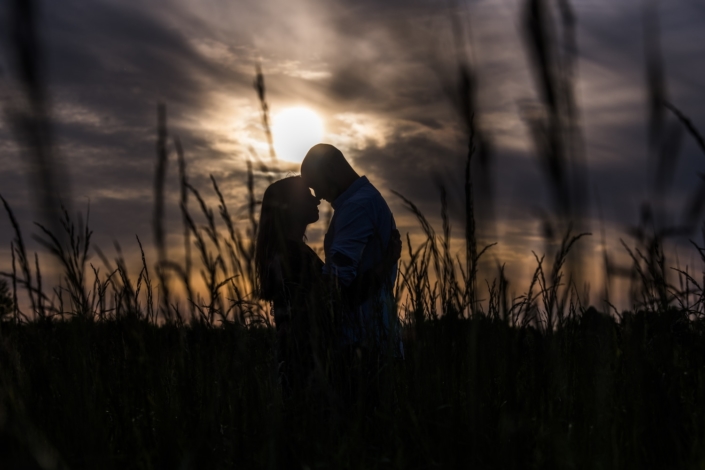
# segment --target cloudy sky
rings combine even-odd
[[[528,127],[526,110],[535,108],[540,98],[522,26],[523,0],[477,0],[457,3],[426,0],[333,0],[118,0],[41,2],[39,27],[45,54],[45,82],[49,93],[56,155],[65,170],[61,180],[75,212],[89,205],[95,243],[109,253],[114,239],[129,253],[135,253],[135,233],[151,246],[157,103],[167,104],[169,135],[182,139],[191,183],[215,206],[209,175],[217,179],[232,213],[239,213],[246,201],[246,161],[263,161],[280,175],[299,171],[295,160],[302,157],[311,138],[337,145],[361,174],[366,174],[386,197],[403,232],[420,233],[416,223],[391,189],[413,200],[438,227],[440,219],[439,184],[448,187],[454,234],[461,238],[463,174],[467,137],[459,109],[457,37],[462,40],[461,55],[469,60],[477,80],[475,122],[490,148],[485,168],[475,167],[481,232],[486,242],[499,241],[495,253],[518,278],[533,268],[531,250],[543,251],[541,219],[553,215],[555,204]],[[683,133],[670,188],[655,194],[652,183],[661,170],[649,156],[644,4],[642,0],[573,0],[578,50],[574,86],[586,165],[587,228],[596,234],[586,249],[598,254],[600,226],[605,226],[608,248],[617,253],[629,227],[638,223],[641,204],[651,200],[663,208],[660,224],[676,223],[700,181],[697,172],[705,172],[705,157],[689,134]],[[701,0],[668,0],[657,5],[667,97],[700,128],[705,129],[705,7]],[[12,47],[6,33],[0,48],[0,85],[5,109],[0,126],[0,193],[11,204],[26,234],[33,233],[32,221],[37,219],[27,159],[10,128],[7,109],[19,93]],[[181,246],[176,157],[171,142],[167,187],[169,246]],[[279,160],[272,163],[253,81],[257,63],[263,70]],[[0,217],[0,270],[8,271],[11,228],[5,216]],[[684,238],[674,242],[682,263],[691,258]],[[320,223],[309,231],[310,243],[317,244],[325,227]],[[258,171],[255,191],[261,196],[268,179]],[[0,20],[10,22],[9,2],[3,2]],[[667,129],[678,127],[673,116],[667,113]]]

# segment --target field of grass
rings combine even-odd
[[[65,214],[63,239],[47,230],[43,242],[65,268],[61,285],[47,294],[37,265],[31,266],[19,227],[14,241],[12,287],[4,283],[0,335],[0,462],[4,468],[701,468],[705,463],[705,294],[692,273],[680,272],[676,286],[668,282],[659,236],[644,236],[642,244],[631,248],[634,310],[608,315],[583,305],[566,265],[579,236],[566,236],[547,262],[541,257],[523,295],[512,299],[501,270],[479,300],[474,269],[482,253],[468,235],[465,264],[453,257],[445,208],[443,233],[439,236],[410,200],[406,203],[417,216],[427,241],[414,247],[407,238],[397,284],[398,310],[404,319],[405,360],[392,360],[361,387],[375,391],[377,400],[346,407],[324,375],[314,375],[303,392],[286,398],[282,395],[274,353],[274,333],[265,306],[252,297],[251,242],[234,229],[220,232],[210,209],[203,202],[206,226],[196,226],[184,207],[185,225],[200,257],[207,295],[198,294],[186,277],[173,276],[171,285],[183,281],[190,305],[152,278],[147,259],[136,279],[131,279],[122,259],[105,260],[105,275],[87,261],[91,231],[78,227]],[[157,280],[184,269],[168,260],[156,265]],[[32,305],[27,312],[15,300],[21,290]],[[227,206],[221,200],[220,216],[229,227]],[[253,215],[249,236],[257,229]]]
[[[499,319],[479,314],[468,320],[448,317],[413,324],[413,340],[406,341],[406,358],[385,368],[379,375],[380,400],[376,408],[342,409],[329,399],[324,385],[312,383],[305,397],[282,401],[273,355],[273,335],[271,329],[230,324],[215,328],[203,323],[158,326],[132,316],[104,322],[78,318],[63,322],[39,321],[28,324],[2,323],[0,358],[0,458],[3,468],[702,468],[705,460],[705,330],[703,320],[691,321],[683,310],[627,313],[620,322],[591,310],[549,333],[530,326],[512,327]]]

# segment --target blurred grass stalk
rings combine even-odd
[[[51,122],[51,104],[47,90],[45,53],[40,34],[40,3],[33,0],[10,0],[9,5],[8,23],[6,29],[9,33],[9,70],[6,94],[4,101],[4,114],[19,143],[20,151],[26,156],[29,194],[40,222],[60,238],[60,243],[67,243],[61,225],[64,207],[71,209],[71,187],[68,175],[64,168],[60,157],[53,143],[53,132]]]

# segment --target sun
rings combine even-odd
[[[314,145],[321,142],[324,134],[324,127],[322,119],[311,109],[304,107],[290,107],[282,110],[273,117],[272,126],[273,142],[277,157],[283,160],[299,163],[303,160],[308,150]]]

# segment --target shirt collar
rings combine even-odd
[[[341,194],[330,204],[335,209],[339,208],[343,204],[353,195],[360,189],[365,185],[370,184],[366,176],[361,176],[354,182]]]

